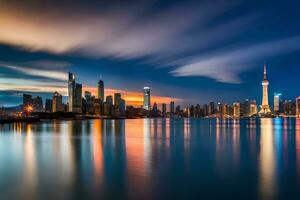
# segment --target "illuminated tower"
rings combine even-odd
[[[143,108],[146,110],[150,110],[151,108],[151,103],[150,88],[148,87],[144,87],[144,97]]]
[[[259,113],[262,114],[266,114],[271,113],[271,112],[268,102],[268,87],[269,83],[267,79],[267,76],[266,65],[264,65],[264,78],[262,82],[262,87],[263,91],[262,102],[261,109]]]
[[[103,103],[104,101],[104,97],[105,99],[104,94],[104,82],[101,80],[99,80],[98,85],[98,99],[100,99]]]

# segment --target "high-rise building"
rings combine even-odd
[[[103,103],[105,98],[104,95],[104,82],[101,80],[99,80],[98,85],[98,99],[100,99]]]
[[[214,113],[215,115],[215,106],[214,102],[211,101],[209,104],[208,113],[209,116],[213,115]]]
[[[162,115],[165,116],[167,111],[165,110],[167,110],[166,107],[166,103],[162,103]]]
[[[300,96],[296,98],[296,117],[300,117]]]
[[[110,104],[108,105],[113,105],[113,98],[110,94],[109,96],[106,96],[106,103]]]
[[[262,83],[262,102],[261,109],[259,113],[262,114],[267,114],[271,113],[271,112],[268,102],[268,87],[269,83],[267,79],[267,75],[266,64],[264,66],[264,77]]]
[[[73,105],[72,112],[79,113],[83,112],[82,111],[82,85],[77,83],[76,82],[75,87],[73,102]]]
[[[175,106],[175,105],[174,101],[171,101],[170,104],[170,113],[173,114],[174,114]]]
[[[52,108],[53,112],[64,111],[64,107],[62,101],[62,94],[61,96],[58,92],[54,92],[52,101],[53,105],[52,103]]]
[[[34,97],[32,100],[33,110],[36,112],[43,112],[43,101],[41,97],[37,96],[38,97]]]
[[[53,105],[52,99],[46,99],[45,104],[45,112],[52,112],[53,108],[52,110],[52,103]]]
[[[76,77],[75,76],[73,73],[69,72],[68,77],[68,100],[69,112],[73,112],[74,105],[75,89],[76,85],[75,81]]]
[[[146,110],[151,110],[151,98],[150,91],[150,87],[145,87],[142,89],[144,89],[144,93],[143,108]]]
[[[233,102],[233,117],[238,118],[241,116],[241,104],[239,102],[235,102],[234,104]]]
[[[294,115],[296,114],[296,110],[297,106],[296,106],[295,102],[294,102],[291,100],[285,100],[283,103],[283,112],[284,114],[289,116]]]
[[[251,116],[257,114],[257,105],[255,100],[252,100],[250,103],[250,111],[249,116]]]
[[[250,103],[249,99],[245,99],[245,100],[241,106],[241,115],[245,117],[249,117],[250,115]]]
[[[84,94],[86,101],[90,101],[92,96],[91,92],[87,91],[85,91]]]
[[[114,105],[119,106],[121,102],[121,93],[114,93]]]
[[[280,100],[281,93],[274,93],[274,112],[275,114],[279,114],[280,112],[280,104],[281,98]]]

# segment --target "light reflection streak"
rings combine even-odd
[[[232,139],[233,143],[233,160],[236,165],[239,165],[240,159],[240,123],[239,119],[234,119],[233,122],[232,127],[233,131],[233,135]]]
[[[261,118],[261,136],[260,141],[259,170],[259,182],[258,186],[259,192],[261,199],[274,199],[274,198],[276,194],[276,178],[275,174],[276,164],[275,160],[274,139],[273,128],[272,119],[265,118]]]
[[[99,183],[99,178],[103,176],[103,153],[102,134],[102,120],[94,120],[93,127],[93,134],[91,135],[93,143],[93,155],[94,169],[96,177],[96,184]]]
[[[26,134],[24,146],[24,170],[22,184],[20,185],[24,186],[23,191],[22,193],[25,194],[25,199],[28,198],[34,199],[36,198],[37,180],[37,176],[36,155],[34,141],[34,136],[33,136],[31,124],[26,124],[26,128],[25,130]],[[17,127],[21,126],[20,122],[19,124],[18,122]]]
[[[296,118],[296,134],[295,132],[296,136],[295,138],[296,142],[296,152],[297,168],[298,178],[300,181],[300,118]]]

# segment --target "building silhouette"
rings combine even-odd
[[[98,92],[97,90],[98,94],[98,99],[100,99],[103,103],[105,98],[104,95],[104,82],[101,80],[98,81],[98,87],[97,88]]]
[[[45,112],[49,112],[48,113],[52,112],[52,103],[53,105],[52,99],[46,99],[45,102]]]

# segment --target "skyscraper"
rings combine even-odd
[[[274,93],[274,112],[275,114],[279,114],[280,106],[280,99],[281,93]]]
[[[300,96],[296,98],[296,117],[300,117]]]
[[[173,114],[174,114],[175,106],[174,101],[171,101],[170,104],[170,113]]]
[[[52,99],[46,99],[45,104],[45,112],[52,112],[53,108],[52,110],[52,103],[53,105]]]
[[[41,97],[38,96],[32,99],[32,104],[35,112],[43,112],[43,101]]]
[[[212,100],[209,104],[208,115],[210,116],[216,113],[214,113],[215,111],[215,105],[213,101]]]
[[[262,102],[261,109],[259,113],[260,114],[270,114],[271,112],[270,107],[269,109],[268,98],[268,87],[269,83],[267,79],[266,63],[264,66],[264,78],[262,82]]]
[[[74,102],[75,90],[76,85],[75,84],[75,75],[73,73],[69,72],[68,79],[68,100],[69,112],[73,112],[73,106]]]
[[[61,96],[58,92],[54,92],[52,101],[53,105],[52,103],[52,108],[53,112],[63,111],[64,109],[62,101],[62,94]]]
[[[100,99],[103,103],[104,101],[104,97],[105,99],[104,94],[104,82],[101,80],[99,80],[98,85],[98,99]]]
[[[82,85],[77,83],[75,85],[74,96],[73,101],[73,105],[72,112],[81,113],[82,111]]]
[[[257,114],[257,107],[256,100],[252,100],[250,103],[250,110],[249,115],[252,116],[256,114]]]
[[[240,107],[241,109],[240,103],[239,102],[235,102],[234,104],[233,102],[233,117],[238,118],[241,116]]]
[[[114,105],[119,106],[121,102],[121,93],[114,93]]]
[[[150,110],[151,108],[151,98],[150,91],[150,87],[146,87],[142,88],[144,89],[144,95],[143,108],[146,110]]]

